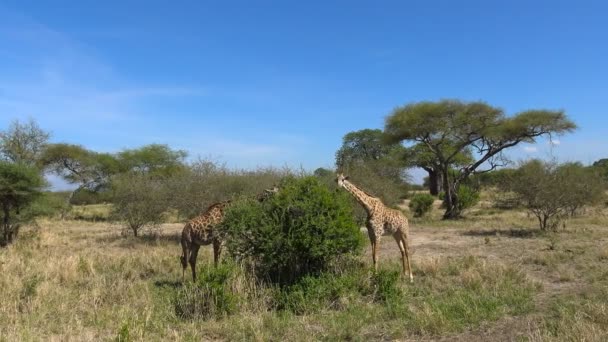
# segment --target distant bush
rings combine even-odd
[[[117,220],[124,221],[135,236],[138,236],[140,229],[145,226],[155,226],[163,222],[163,216],[168,207],[167,201],[165,197],[166,190],[162,179],[154,176],[137,173],[126,173],[115,177],[112,182],[113,190],[114,204],[111,216]]]
[[[410,199],[409,207],[413,212],[415,217],[420,217],[431,211],[433,203],[434,203],[435,197],[429,194],[416,194]]]
[[[291,174],[289,169],[261,168],[253,171],[228,169],[225,165],[209,160],[199,160],[185,169],[166,178],[168,193],[164,196],[171,199],[171,208],[176,209],[180,217],[189,218],[199,215],[212,204],[241,196],[252,196],[279,183],[284,176]],[[179,192],[179,196],[174,195]]]
[[[503,190],[511,191],[517,195],[521,203],[533,214],[537,217],[541,230],[556,230],[562,220],[577,213],[585,205],[600,202],[605,195],[603,181],[597,173],[576,163],[560,164],[538,160],[531,160],[524,163],[515,171],[510,180],[503,185]]]
[[[363,237],[354,221],[349,199],[345,193],[332,191],[316,177],[309,176],[301,178],[288,178],[281,183],[279,193],[263,203],[251,200],[242,200],[229,207],[220,230],[226,235],[227,247],[232,257],[249,262],[262,278],[281,284],[290,284],[307,275],[318,274],[326,269],[335,258],[344,254],[360,252],[363,242]]]
[[[97,204],[108,203],[112,201],[112,195],[111,191],[90,191],[92,190],[82,188],[75,192],[70,200],[70,204],[75,205],[86,205]]]

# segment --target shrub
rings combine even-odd
[[[278,183],[282,177],[291,172],[285,169],[262,168],[253,171],[237,170],[232,170],[223,165],[213,161],[205,160],[199,160],[180,172],[174,174],[167,178],[167,187],[168,193],[164,196],[172,199],[171,204],[172,208],[177,210],[180,216],[189,218],[198,215],[212,204],[241,196],[253,196]],[[174,196],[177,192],[180,196]]]
[[[233,264],[225,263],[215,267],[206,267],[203,271],[196,283],[189,285],[178,291],[173,300],[176,315],[180,318],[187,319],[204,318],[203,319],[223,317],[232,314],[237,310],[239,299],[238,295],[231,289],[232,281],[238,274]]]
[[[409,204],[409,208],[413,211],[415,217],[420,217],[431,211],[433,203],[434,203],[435,197],[429,194],[415,194],[412,198]]]
[[[163,222],[163,214],[167,210],[168,206],[164,196],[164,185],[161,179],[150,175],[134,173],[125,173],[114,178],[112,183],[114,191],[114,204],[112,213],[112,217],[127,223],[128,228],[132,230],[134,236],[138,236],[140,229],[148,224],[154,226]]]
[[[509,181],[502,186],[504,190],[512,191],[517,195],[521,203],[533,214],[537,217],[541,230],[556,230],[563,219],[576,213],[582,206],[600,201],[604,195],[603,184],[602,180],[598,174],[576,163],[569,163],[560,165],[554,162],[547,162],[539,160],[531,160],[520,165]]]
[[[299,178],[289,177],[280,184],[281,191],[267,201],[261,203],[257,201],[245,199],[237,202],[228,209],[223,223],[219,229],[226,235],[227,247],[231,255],[238,259],[244,260],[252,265],[261,278],[281,284],[290,284],[307,275],[318,274],[327,268],[332,261],[341,255],[360,251],[363,244],[363,237],[354,221],[349,199],[346,193],[331,191],[314,176]]]
[[[306,276],[300,279],[297,283],[283,288],[277,292],[277,309],[286,310],[299,314],[319,312],[323,310],[343,310],[358,304],[374,302],[390,306],[398,306],[403,300],[404,293],[400,287],[400,272],[396,270],[381,270],[374,272],[359,264],[358,268],[349,268],[348,272],[339,272],[335,270],[324,272],[317,276]]]
[[[458,189],[458,210],[461,211],[468,209],[474,206],[478,203],[480,199],[480,195],[479,191],[470,186],[464,185],[460,185]]]

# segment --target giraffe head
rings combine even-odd
[[[336,180],[338,184],[339,187],[344,187],[344,181],[347,180],[348,180],[348,176],[344,176],[344,174],[343,173],[339,173],[337,176]]]

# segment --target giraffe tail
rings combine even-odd
[[[182,254],[180,257],[180,259],[182,267],[182,283],[185,279],[185,271],[187,267],[190,254],[190,244],[186,239],[182,238],[181,242],[182,248]]]

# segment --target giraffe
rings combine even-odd
[[[182,281],[185,279],[185,271],[189,263],[191,267],[193,280],[196,281],[196,262],[198,253],[200,246],[212,244],[214,256],[214,266],[218,264],[223,246],[223,240],[216,234],[214,235],[214,227],[221,223],[223,220],[226,208],[232,203],[228,200],[212,204],[203,214],[194,218],[187,222],[182,231],[181,239],[182,253],[180,260],[183,268]],[[270,189],[266,189],[255,197],[259,201],[264,201],[278,191],[278,187],[275,186]]]
[[[336,179],[339,187],[342,187],[352,194],[356,199],[365,209],[367,213],[367,218],[366,225],[371,244],[374,269],[377,270],[378,251],[378,247],[382,235],[386,232],[390,233],[396,241],[401,253],[403,275],[406,275],[406,262],[410,281],[413,282],[413,277],[409,255],[409,226],[408,221],[401,211],[386,207],[379,198],[370,195],[353,184],[341,172]]]

